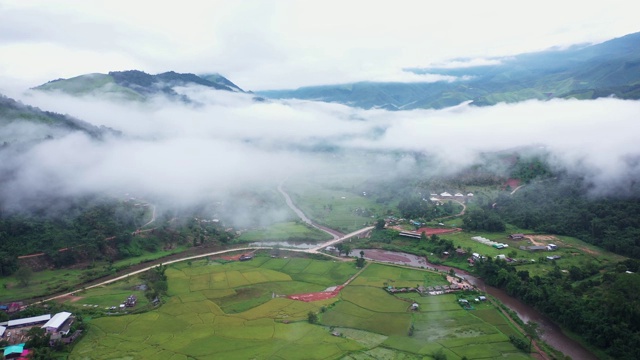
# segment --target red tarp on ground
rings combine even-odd
[[[287,296],[289,299],[302,301],[307,302],[330,299],[338,295],[344,286],[341,285],[336,287],[336,289],[332,291],[318,292],[312,293],[296,294]]]

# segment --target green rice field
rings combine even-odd
[[[286,295],[322,291],[328,287],[343,284],[360,270],[351,262],[258,256],[250,261],[221,264],[204,260],[170,265],[166,272],[169,284],[169,294],[161,306],[145,313],[92,318],[87,333],[74,347],[68,359],[353,359],[430,359],[434,352],[441,351],[451,360],[461,359],[464,355],[469,359],[528,359],[528,355],[517,350],[508,340],[508,335],[518,333],[501,314],[489,304],[478,305],[475,311],[462,310],[454,294],[422,297],[416,293],[394,296],[384,291],[383,286],[443,285],[445,281],[440,274],[372,263],[348,284],[336,298],[308,303],[286,299]],[[129,292],[134,281],[84,291],[77,303],[114,301]],[[309,312],[319,313],[319,324],[311,324],[306,320]],[[409,310],[413,301],[421,306],[418,311]],[[414,328],[412,336],[408,333],[412,323]]]

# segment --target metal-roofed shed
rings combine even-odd
[[[7,326],[9,328],[17,326],[23,326],[32,324],[43,323],[48,321],[52,318],[50,314],[45,314],[47,315],[44,315],[33,317],[19,319],[13,320],[9,320]]]
[[[61,312],[56,314],[48,321],[42,327],[47,331],[57,331],[72,314],[68,312]]]

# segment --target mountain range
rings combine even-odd
[[[57,79],[34,88],[34,90],[45,91],[57,91],[77,96],[90,95],[119,99],[143,101],[151,96],[162,95],[189,102],[189,98],[176,92],[176,87],[197,85],[217,90],[244,93],[245,91],[223,76],[218,74],[197,75],[189,73],[177,73],[172,71],[154,75],[137,70],[115,71],[106,74],[96,73],[82,75],[68,79]]]
[[[469,102],[477,106],[493,105],[502,102],[515,102],[533,99],[569,98],[588,99],[611,96],[626,99],[640,99],[640,33],[634,33],[598,44],[574,46],[564,49],[523,54],[515,56],[490,59],[492,65],[451,68],[441,67],[411,68],[403,70],[416,74],[434,74],[443,75],[456,80],[432,82],[360,82],[344,84],[302,87],[294,90],[270,90],[256,92],[268,98],[279,99],[290,98],[338,103],[366,109],[379,108],[390,110],[408,110],[422,108],[442,108]]]

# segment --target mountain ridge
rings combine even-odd
[[[514,102],[532,99],[545,100],[552,98],[566,98],[589,99],[611,96],[627,99],[640,99],[640,31],[594,45],[579,45],[565,49],[522,54],[510,57],[494,58],[499,63],[490,65],[452,68],[441,67],[409,68],[404,70],[418,75],[435,74],[455,77],[459,79],[451,82],[377,82],[367,81],[343,84],[310,86],[289,90],[264,90],[257,93],[268,98],[281,99],[289,98],[339,103],[364,109],[381,108],[389,110],[409,110],[423,108],[442,108],[457,105],[467,101],[476,106],[494,105],[500,102]]]
[[[164,95],[170,98],[186,102],[190,102],[189,98],[178,93],[175,88],[182,86],[198,85],[217,90],[242,93],[247,93],[238,86],[220,74],[208,74],[203,77],[192,73],[179,73],[172,71],[152,75],[139,70],[128,70],[126,71],[112,71],[106,74],[98,73],[86,74],[67,79],[56,79],[31,89],[41,91],[60,91],[74,96],[93,95],[113,97],[126,100],[143,101],[154,95]]]

